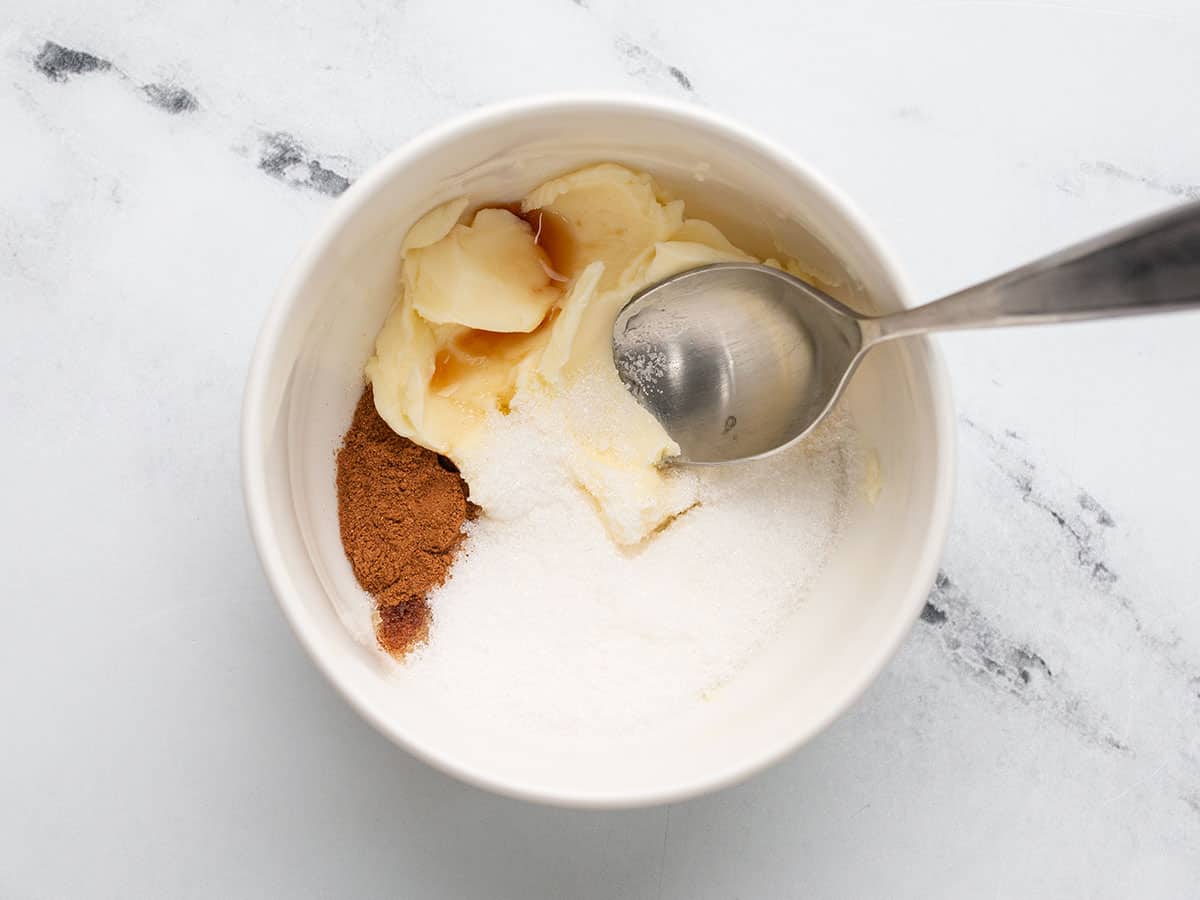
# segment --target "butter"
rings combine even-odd
[[[460,197],[443,204],[428,212],[410,228],[402,242],[401,250],[403,255],[407,255],[412,250],[426,247],[439,241],[457,224],[467,208],[469,201],[467,197]]]
[[[599,164],[547,181],[521,200],[519,216],[508,209],[481,208],[465,224],[466,198],[451,201],[429,212],[411,228],[403,243],[402,291],[376,340],[375,352],[366,367],[378,411],[395,431],[454,460],[487,510],[487,496],[498,493],[487,484],[487,419],[519,408],[523,402],[554,403],[562,434],[561,463],[592,498],[614,542],[633,546],[698,502],[696,480],[659,466],[680,450],[659,424],[623,387],[611,359],[611,328],[620,309],[635,292],[656,281],[698,265],[726,261],[753,261],[709,222],[684,218],[684,205],[666,195],[649,176],[615,164]]]
[[[530,332],[539,326],[563,292],[553,278],[544,252],[537,246],[531,225],[504,209],[481,209],[475,215],[471,225],[456,224],[437,242],[408,250],[404,255],[403,285],[415,311],[427,322],[438,324],[456,324],[480,330],[499,332]]]
[[[561,219],[570,231],[575,248],[572,260],[564,265],[564,275],[572,276],[586,264],[600,260],[606,268],[600,287],[611,288],[617,285],[629,263],[651,245],[668,239],[683,223],[683,203],[669,202],[649,176],[614,164],[600,164],[548,181],[530,193],[521,203],[522,211],[543,210]]]

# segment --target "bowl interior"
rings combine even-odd
[[[681,797],[734,780],[771,761],[823,727],[861,692],[890,656],[921,609],[944,538],[949,489],[948,408],[939,370],[924,341],[901,342],[872,351],[842,401],[855,420],[864,447],[876,456],[883,484],[874,502],[857,490],[843,539],[800,610],[736,680],[696,713],[671,719],[636,739],[571,751],[539,744],[520,733],[482,733],[477,722],[458,720],[452,711],[397,698],[395,665],[376,649],[370,629],[370,600],[357,586],[340,546],[334,486],[334,455],[362,387],[362,367],[396,292],[400,241],[410,224],[432,206],[465,193],[475,205],[512,200],[550,176],[596,161],[617,161],[648,171],[688,204],[689,215],[712,219],[740,246],[763,256],[786,252],[840,283],[840,298],[859,309],[892,310],[903,304],[896,277],[851,213],[821,183],[768,146],[700,113],[643,101],[557,101],[496,110],[440,130],[395,153],[343,196],[332,220],[286,283],[261,341],[248,390],[244,455],[249,512],[264,563],[297,633],[336,685],[378,727],[427,761],[484,786],[535,799],[584,805],[628,805]]]

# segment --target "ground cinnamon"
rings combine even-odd
[[[427,637],[431,615],[426,596],[445,580],[464,537],[462,525],[478,511],[467,498],[467,485],[449,460],[396,434],[377,413],[369,385],[361,396],[336,458],[336,477],[339,521],[342,544],[359,584],[375,598],[377,609],[376,632],[381,647],[399,658]]]

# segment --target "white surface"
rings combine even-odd
[[[347,4],[62,4],[9,0],[1,24],[0,351],[4,390],[4,599],[0,637],[0,896],[579,896],[668,897],[1191,896],[1200,875],[1200,627],[1195,399],[1200,316],[945,338],[960,410],[961,467],[953,533],[943,567],[950,580],[932,599],[947,621],[918,624],[903,651],[856,708],[805,749],[747,784],[698,801],[637,813],[573,813],[533,807],[463,787],[398,752],[343,704],[298,647],[270,598],[245,530],[237,482],[238,399],[253,337],[279,275],[330,206],[326,195],[272,178],[258,168],[264,134],[291,132],[324,167],[351,176],[429,123],[484,101],[560,87],[628,88],[685,97],[669,67],[685,71],[696,101],[762,129],[826,172],[877,222],[923,297],[952,289],[1108,226],[1200,194],[1200,123],[1193,114],[1200,12],[1190,0],[1172,2],[736,4],[616,2],[492,4],[471,15],[441,3]],[[50,82],[30,63],[46,39],[101,55],[120,68]],[[195,93],[201,109],[171,117],[146,101],[138,86],[170,79]],[[1084,492],[1110,515],[1082,507]]]
[[[886,477],[876,504],[868,503],[860,474],[847,475],[845,522],[810,584],[784,592],[799,608],[771,623],[747,624],[749,637],[722,620],[741,609],[751,622],[780,597],[748,597],[757,576],[785,586],[804,571],[803,514],[817,514],[821,490],[791,500],[813,505],[748,552],[701,512],[674,527],[640,557],[653,569],[691,568],[668,577],[687,595],[706,590],[717,595],[693,605],[691,623],[645,572],[617,571],[640,582],[640,593],[619,585],[607,593],[600,618],[570,583],[571,558],[586,560],[592,551],[537,535],[538,529],[588,542],[589,528],[604,532],[589,502],[580,507],[586,522],[521,523],[543,552],[533,564],[510,544],[510,559],[489,569],[497,585],[511,586],[545,561],[568,574],[566,583],[535,582],[561,602],[557,616],[508,598],[503,587],[476,588],[476,560],[455,572],[453,590],[434,599],[430,653],[457,655],[455,667],[421,665],[393,678],[390,663],[372,644],[354,639],[371,628],[338,535],[332,460],[361,390],[361,366],[394,298],[398,245],[413,221],[450,195],[465,193],[481,204],[523,195],[550,175],[598,158],[644,165],[691,206],[723,224],[743,224],[737,243],[763,254],[778,240],[783,254],[821,265],[827,277],[886,310],[900,308],[902,287],[872,234],[820,180],[737,128],[685,105],[578,95],[496,106],[448,125],[390,155],[351,188],[287,278],[256,349],[246,389],[243,446],[247,511],[265,569],[297,633],[335,685],[371,721],[421,758],[480,786],[523,798],[577,806],[615,808],[682,799],[739,780],[794,749],[854,701],[894,652],[923,608],[946,536],[953,476],[953,416],[941,369],[921,341],[884,347],[861,368],[842,404],[855,423],[854,450],[873,453]],[[690,625],[705,633],[689,652],[738,652],[739,642],[773,637],[718,691],[696,685],[663,642],[621,661],[621,643],[640,631],[662,631],[619,608],[660,600],[677,641]],[[565,710],[530,678],[607,688],[619,699],[626,680],[646,686],[614,712],[584,689],[576,693],[577,710]],[[778,460],[725,476],[746,485],[746,497],[772,492],[785,471],[803,481],[805,464]],[[473,605],[463,615],[503,647],[475,647],[441,604]],[[655,707],[671,714],[635,724],[624,740],[605,740],[613,717],[643,715]],[[583,715],[595,725],[591,740],[570,740],[551,724]],[[599,561],[587,577],[600,592],[614,571]],[[759,528],[786,509],[760,501]],[[749,534],[729,507],[725,527]],[[614,612],[622,624],[610,638],[605,622]],[[775,203],[795,211],[786,220],[771,213]],[[533,615],[518,638],[505,630]],[[470,551],[486,560],[490,553],[485,540]],[[689,177],[700,164],[707,168],[703,184]],[[577,638],[600,646],[573,650]],[[576,632],[554,628],[558,615]],[[756,212],[764,227],[745,227]],[[744,557],[722,566],[722,554]],[[689,702],[703,689],[707,703]],[[542,728],[525,726],[534,713]]]

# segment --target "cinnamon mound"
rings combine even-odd
[[[395,433],[376,412],[371,386],[365,387],[336,458],[336,480],[340,533],[344,549],[358,582],[377,601],[376,634],[382,648],[399,659],[428,636],[431,613],[426,598],[432,590],[444,583],[465,536],[462,525],[477,515],[479,509],[467,499],[469,487],[449,460]]]

